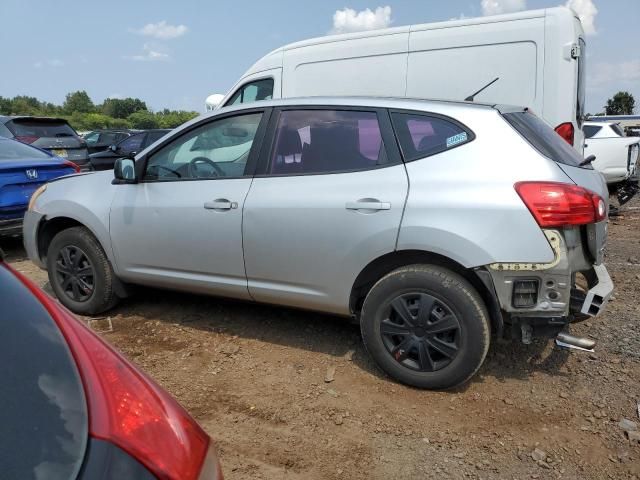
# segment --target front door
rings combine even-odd
[[[112,206],[110,217],[110,232],[119,274],[123,279],[151,285],[181,288],[197,292],[212,293],[240,298],[249,298],[247,288],[242,245],[242,208],[251,183],[253,159],[260,142],[255,139],[265,113],[261,110],[215,118],[175,135],[149,154],[146,161],[140,184],[120,185]]]
[[[348,313],[350,292],[357,275],[370,261],[386,253],[394,251],[408,187],[407,174],[395,146],[386,111],[323,109],[281,110],[274,122],[273,147],[261,157],[261,163],[246,201],[244,210],[243,237],[249,291],[255,300],[339,313]]]

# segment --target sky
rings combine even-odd
[[[581,16],[587,36],[587,112],[600,112],[607,99],[620,89],[634,93],[640,111],[640,49],[638,45],[638,26],[640,22],[640,0],[384,0],[373,2],[354,0],[269,0],[180,0],[116,0],[97,2],[69,0],[0,0],[0,96],[28,95],[60,105],[69,91],[85,90],[97,104],[107,98],[139,97],[155,110],[166,108],[203,111],[205,98],[211,93],[225,93],[255,61],[268,52],[290,42],[335,33],[430,22],[570,4]]]

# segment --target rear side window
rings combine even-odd
[[[599,131],[603,128],[599,126],[585,125],[583,128],[584,133],[586,138],[591,138],[599,132]]]
[[[620,126],[619,124],[611,124],[611,129],[618,135],[622,137],[626,136],[623,130]]]
[[[280,115],[269,170],[270,174],[279,175],[287,174],[328,173],[369,169],[390,164],[385,149],[376,112],[321,110],[299,110],[297,111],[283,111]]]
[[[225,106],[271,99],[273,94],[274,83],[273,79],[270,78],[248,83],[242,86],[225,105]]]
[[[415,114],[392,113],[393,124],[405,161],[411,161],[445,151],[473,140],[473,134],[458,123],[439,117]]]
[[[27,119],[25,120],[22,119],[9,121],[6,125],[13,134],[15,136],[31,136],[40,138],[45,137],[63,137],[76,136],[75,131],[65,122]]]
[[[0,140],[0,161],[7,160],[42,159],[49,159],[52,157],[44,152],[38,149],[13,140]]]
[[[503,117],[536,149],[542,154],[555,162],[571,166],[579,166],[583,159],[573,147],[572,147],[563,139],[545,122],[535,115],[529,112],[503,113]]]
[[[140,134],[132,135],[118,144],[118,147],[121,152],[138,152],[142,145],[144,139],[145,133]]]

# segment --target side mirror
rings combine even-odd
[[[114,144],[109,146],[109,150],[114,153],[116,153],[118,149],[117,145]]]
[[[114,179],[113,184],[126,184],[137,183],[135,168],[135,163],[133,159],[127,158],[120,158],[115,161],[114,168]]]

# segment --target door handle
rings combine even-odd
[[[204,208],[213,210],[224,211],[233,209],[237,209],[238,206],[237,202],[232,202],[226,199],[217,199],[210,202],[204,202]]]
[[[391,210],[391,203],[387,202],[382,202],[378,200],[374,199],[364,199],[359,201],[351,202],[346,202],[345,208],[349,210]]]

